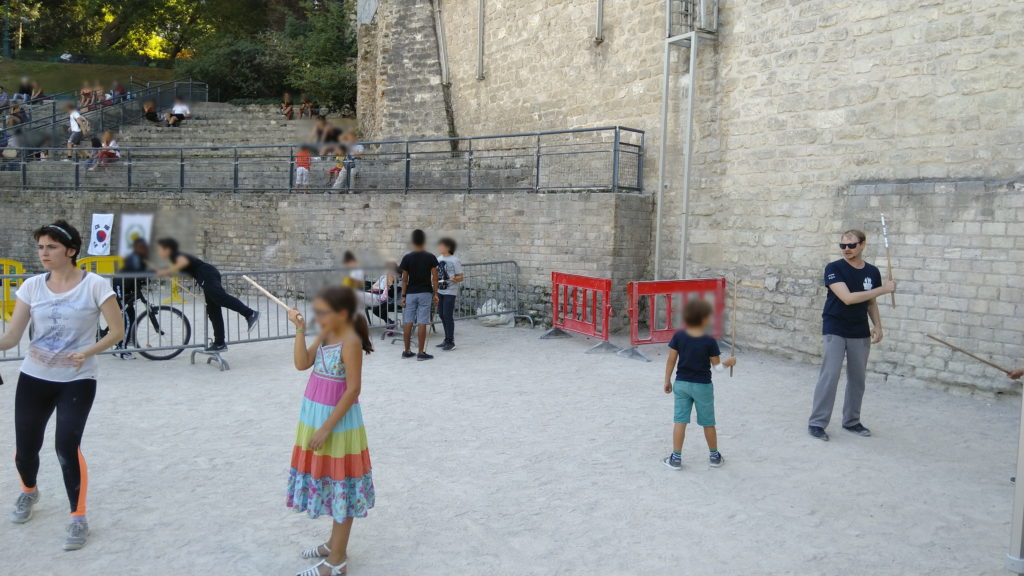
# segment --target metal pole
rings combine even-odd
[[[239,163],[238,148],[234,146],[233,151],[233,192],[237,192],[239,187]]]
[[[127,188],[131,190],[133,183],[132,175],[133,177],[133,161],[131,155],[131,149],[126,150],[127,182]]]
[[[595,33],[594,44],[602,44],[604,40],[604,0],[597,0]]]
[[[407,140],[405,143],[405,164],[404,185],[404,189],[405,193],[408,193],[410,189],[411,179],[411,164],[410,145]]]
[[[662,215],[663,200],[666,183],[666,163],[668,128],[668,115],[669,103],[671,43],[666,39],[670,36],[671,20],[671,0],[665,0],[666,36],[663,54],[663,74],[662,97],[660,116],[660,137],[658,159],[658,179],[656,195],[655,232],[654,263],[654,280],[660,280],[661,259]]]
[[[689,34],[690,40],[690,60],[689,67],[690,84],[688,92],[687,113],[687,124],[685,132],[684,151],[684,163],[682,187],[682,195],[683,205],[679,262],[679,279],[686,279],[688,239],[690,184],[690,174],[693,146],[694,103],[697,86],[697,60],[699,36],[695,31]]]
[[[294,148],[291,146],[289,146],[289,175],[288,186],[289,192],[292,192],[294,188],[294,174],[296,169],[295,160]]]
[[[441,6],[441,0],[433,0],[435,25],[435,30],[437,41],[441,72],[441,81],[442,85],[446,85],[450,84],[446,39]]]
[[[1024,402],[1022,402],[1018,450],[1017,472],[1014,493],[1013,515],[1011,519],[1011,539],[1009,551],[1006,558],[1006,568],[1011,572],[1018,574],[1024,574]]]
[[[537,133],[536,140],[535,163],[535,183],[534,190],[535,192],[540,190],[541,180],[541,135]]]
[[[612,192],[617,193],[619,188],[620,154],[619,150],[620,148],[621,137],[620,128],[616,126],[614,133],[613,149]]]
[[[472,165],[474,152],[473,149],[473,139],[469,137],[468,141],[467,160],[467,191],[471,192],[473,187],[472,180]]]
[[[479,0],[478,5],[478,22],[477,55],[477,80],[485,80],[484,67],[484,45],[485,23],[485,0]]]
[[[183,191],[185,187],[185,169],[184,148],[179,149],[179,192]]]

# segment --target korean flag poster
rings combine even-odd
[[[94,214],[92,224],[91,233],[91,237],[88,250],[88,255],[99,256],[106,256],[110,254],[110,246],[111,236],[114,219],[114,214]]]

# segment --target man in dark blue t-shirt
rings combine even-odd
[[[867,361],[871,344],[880,342],[883,336],[876,297],[895,291],[896,287],[892,279],[883,283],[879,269],[864,261],[862,255],[866,245],[866,235],[860,230],[849,230],[842,235],[840,246],[844,258],[827,264],[824,277],[827,294],[823,315],[824,358],[814,395],[812,412],[808,425],[809,435],[827,441],[829,437],[825,430],[831,418],[844,357],[847,361],[847,384],[843,412],[843,428],[861,436],[871,436],[870,430],[860,422],[860,412],[865,386]]]

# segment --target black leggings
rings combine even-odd
[[[213,328],[213,344],[225,344],[225,328],[222,308],[226,308],[240,314],[248,320],[255,312],[235,297],[228,294],[222,286],[220,272],[214,271],[201,273],[197,280],[204,293],[206,304],[206,311]]]
[[[96,393],[96,379],[86,379],[67,382],[55,382],[39,379],[23,373],[19,377],[15,400],[16,464],[23,486],[29,489],[35,489],[40,464],[39,453],[43,444],[46,427],[53,412],[57,411],[56,434],[56,450],[73,516],[84,516],[86,511],[87,469],[80,447],[84,430]]]

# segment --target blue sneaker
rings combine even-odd
[[[669,456],[663,459],[663,464],[668,467],[674,470],[681,470],[682,467],[681,462],[681,456],[673,453]]]
[[[717,451],[710,454],[709,458],[709,462],[710,466],[716,468],[721,466],[724,462],[724,457]]]

